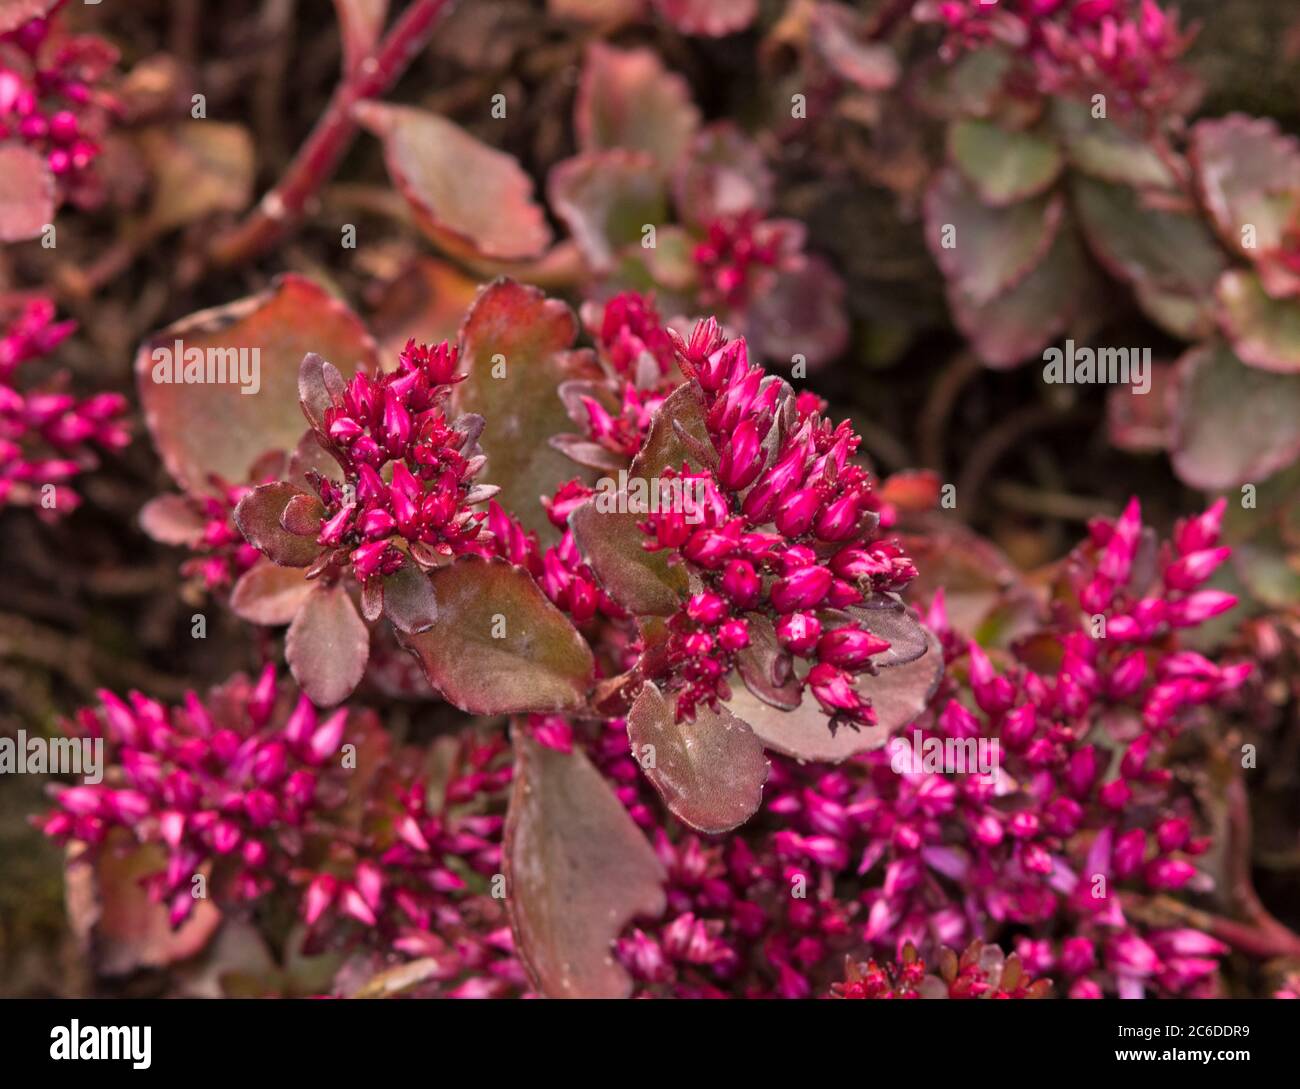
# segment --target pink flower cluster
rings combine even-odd
[[[181,565],[181,574],[188,578],[199,578],[209,592],[229,588],[258,561],[259,551],[247,542],[234,522],[234,511],[240,501],[251,492],[254,485],[234,485],[215,475],[210,481],[215,492],[198,496],[186,496],[185,500],[202,523],[202,528],[189,546],[195,554]]]
[[[270,665],[255,682],[238,675],[203,700],[189,692],[182,707],[168,708],[134,691],[125,700],[102,691],[99,709],[82,709],[67,726],[73,736],[104,739],[110,772],[103,783],[53,788],[56,807],[40,821],[44,832],[60,843],[76,840],[98,848],[114,829],[126,829],[138,844],[160,844],[168,854],[166,867],[146,880],[151,898],[166,905],[173,927],[181,925],[194,909],[193,876],[207,874],[211,898],[226,906],[274,895],[298,898],[298,912],[308,928],[304,951],[362,945],[380,953],[432,958],[429,979],[452,997],[515,994],[527,987],[500,904],[485,889],[486,880],[499,870],[505,796],[511,777],[504,739],[481,740],[469,732],[456,740],[452,765],[435,804],[412,753],[387,754],[386,737],[370,713],[338,709],[322,721],[310,700],[278,685]]]
[[[1087,97],[1100,93],[1116,96],[1115,106],[1123,111],[1158,109],[1172,104],[1183,92],[1187,79],[1175,66],[1195,35],[1180,28],[1177,13],[1164,11],[1152,0],[1007,0],[993,5],[977,0],[923,0],[913,11],[918,21],[942,24],[949,34],[943,51],[949,56],[990,43],[1005,46],[1025,57],[1031,64],[1039,92]]]
[[[347,774],[338,758],[350,721],[344,708],[320,722],[312,703],[301,696],[292,707],[279,696],[274,668],[269,665],[254,683],[238,675],[204,702],[191,691],[180,708],[169,708],[135,691],[124,701],[109,691],[100,692],[100,709],[81,709],[68,727],[73,736],[104,739],[107,762],[118,770],[101,784],[64,787],[55,792],[57,808],[43,820],[43,831],[62,843],[73,839],[98,846],[113,828],[126,828],[139,843],[160,843],[168,851],[168,867],[149,882],[152,898],[167,905],[173,926],[181,924],[193,910],[192,878],[213,863],[227,862],[221,898],[237,902],[263,896],[284,873],[285,862],[302,849],[302,837],[321,814],[339,808],[347,799]]]
[[[58,34],[51,17],[32,19],[8,34],[0,35],[0,142],[14,137],[43,155],[63,194],[82,206],[94,205],[100,197],[102,185],[90,170],[101,149],[100,140],[118,103],[102,84],[119,59],[116,49],[104,39],[91,35],[69,36]]]
[[[1035,980],[1025,972],[1022,962],[1016,953],[1007,958],[999,947],[972,942],[959,958],[952,950],[945,947],[939,951],[937,974],[927,974],[925,962],[911,943],[905,945],[897,961],[880,965],[875,961],[847,962],[844,979],[831,986],[831,997],[842,999],[937,999],[1015,999],[1048,997],[1050,981]]]
[[[802,229],[793,223],[761,219],[758,211],[751,209],[738,215],[716,219],[707,226],[704,239],[696,244],[692,255],[701,281],[700,302],[705,310],[724,308],[743,310],[754,296],[762,291],[773,270],[777,269],[785,259],[798,253],[803,245]]]
[[[1071,556],[1068,579],[1080,609],[1058,604],[1052,624],[1023,643],[1035,667],[1019,662],[1001,673],[977,645],[961,646],[947,629],[941,600],[930,610],[929,624],[944,635],[950,670],[929,712],[912,727],[922,739],[968,746],[997,740],[996,765],[987,775],[969,767],[927,768],[893,746],[859,758],[865,777],[832,771],[812,785],[777,783],[770,806],[798,818],[785,838],[788,848],[817,864],[840,868],[857,858],[857,873],[881,877],[864,892],[866,942],[897,947],[910,940],[924,950],[986,937],[1003,924],[1032,930],[1017,949],[1030,972],[1064,976],[1074,997],[1116,993],[1200,993],[1211,986],[1222,944],[1194,930],[1148,931],[1125,906],[1151,895],[1206,885],[1194,861],[1208,849],[1194,806],[1168,766],[1173,741],[1242,685],[1252,668],[1247,664],[1221,666],[1176,645],[1176,629],[1198,623],[1234,602],[1200,586],[1223,556],[1213,548],[1222,505],[1179,526],[1172,543],[1158,551],[1132,503],[1118,520],[1094,524],[1091,541]]]
[[[20,388],[16,383],[18,367],[47,355],[73,332],[72,322],[54,322],[54,303],[43,298],[30,302],[0,336],[0,504],[39,506],[48,514],[64,514],[78,506],[79,498],[67,484],[75,475],[98,464],[92,444],[108,450],[119,450],[129,443],[129,434],[119,421],[126,409],[126,400],[119,394],[98,394],[82,400],[67,392],[62,379],[29,388]],[[54,486],[53,504],[44,503],[41,491],[44,485]]]
[[[341,402],[325,410],[324,437],[344,473],[341,484],[314,472],[308,475],[326,509],[322,524],[309,526],[323,552],[316,565],[350,569],[363,584],[378,575],[391,575],[403,566],[407,552],[397,546],[402,542],[421,566],[434,566],[449,557],[487,549],[479,533],[486,514],[469,509],[493,496],[497,489],[472,483],[487,460],[475,451],[483,420],[466,416],[453,423],[446,418],[445,405],[453,384],[464,377],[456,374],[457,348],[445,342],[431,348],[411,341],[401,353],[397,370],[374,377],[358,373],[341,393]],[[391,479],[385,482],[380,472],[391,464]]]
[[[699,703],[713,705],[728,696],[726,678],[753,637],[746,614],[761,613],[772,619],[778,644],[786,654],[787,679],[794,678],[793,656],[813,662],[804,682],[831,718],[833,726],[874,722],[870,703],[853,688],[855,675],[872,669],[870,658],[889,649],[889,643],[853,623],[825,624],[818,612],[858,605],[869,592],[901,589],[917,574],[898,544],[874,539],[879,520],[871,476],[850,461],[860,441],[846,422],[834,428],[815,411],[799,419],[770,456],[764,445],[776,421],[784,385],[749,363],[744,340],[724,341],[714,320],[697,324],[689,342],[679,342],[682,369],[697,381],[704,397],[706,426],[718,460],[716,470],[681,475],[684,482],[702,488],[705,500],[700,511],[671,510],[651,515],[642,526],[648,551],[670,551],[672,562],[686,565],[702,586],[669,622],[666,673],[676,694],[678,717],[692,718]]]

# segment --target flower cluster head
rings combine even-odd
[[[926,974],[926,964],[909,941],[896,962],[882,965],[873,960],[859,963],[847,958],[844,980],[832,985],[831,997],[842,999],[930,998],[976,999],[1043,998],[1050,993],[1051,981],[1031,978],[1016,954],[1006,956],[998,946],[972,942],[960,956],[945,946],[938,953],[938,974]]]
[[[117,451],[129,443],[129,434],[119,421],[126,409],[126,401],[120,394],[99,394],[80,400],[67,391],[61,378],[33,387],[16,385],[18,367],[47,355],[73,332],[73,322],[54,322],[54,303],[43,298],[30,302],[0,336],[0,503],[41,507],[44,512],[58,514],[73,510],[80,500],[66,483],[79,473],[96,466],[98,460],[92,446]],[[46,484],[54,487],[54,503],[47,503],[41,493]]]
[[[1008,0],[994,5],[975,0],[924,0],[914,11],[920,21],[941,24],[948,32],[943,52],[950,57],[990,43],[1008,48],[1029,60],[1037,89],[1043,93],[1089,97],[1101,91],[1114,96],[1117,109],[1149,111],[1176,103],[1185,93],[1188,79],[1176,66],[1195,34],[1180,28],[1177,12],[1164,12],[1154,0]]]
[[[891,646],[842,611],[865,603],[871,595],[903,589],[917,572],[898,544],[875,538],[879,522],[873,477],[851,460],[860,442],[847,422],[834,427],[815,409],[803,415],[787,385],[749,363],[744,340],[725,341],[713,319],[696,326],[689,342],[678,343],[682,369],[698,383],[710,449],[701,452],[713,468],[665,472],[665,480],[701,497],[694,510],[670,509],[650,516],[642,525],[647,550],[670,552],[670,562],[685,565],[697,587],[684,607],[670,619],[666,664],[677,699],[678,718],[691,718],[700,702],[713,706],[729,695],[726,679],[740,654],[756,640],[755,624],[771,625],[781,652],[779,682],[806,685],[831,719],[831,727],[874,723],[870,702],[855,691],[854,677],[874,670],[871,659]],[[798,673],[795,659],[808,667]]]
[[[470,509],[490,498],[498,489],[472,483],[487,460],[476,450],[483,419],[467,416],[451,422],[445,408],[453,385],[464,377],[456,374],[458,349],[445,342],[432,347],[410,341],[401,353],[397,370],[374,377],[363,373],[354,376],[324,413],[320,438],[342,469],[342,482],[312,471],[307,475],[325,508],[319,520],[305,523],[323,550],[312,571],[351,569],[361,583],[400,570],[408,555],[423,568],[436,566],[459,554],[484,553],[488,546],[480,534],[487,513]]]
[[[273,666],[268,666],[255,682],[238,675],[204,701],[189,691],[182,706],[169,708],[137,691],[124,700],[108,691],[99,692],[100,707],[81,709],[66,727],[73,736],[103,740],[110,773],[102,783],[55,788],[56,808],[43,819],[43,832],[62,843],[73,839],[97,847],[117,828],[127,829],[138,844],[159,844],[167,851],[167,868],[149,879],[150,896],[168,907],[173,926],[179,926],[193,911],[192,877],[208,868],[221,884],[219,895],[234,902],[258,898],[283,879],[312,824],[347,801],[348,774],[338,755],[346,740],[355,743],[346,708],[321,721],[310,700],[281,698]]]
[[[59,184],[60,192],[80,206],[91,206],[100,198],[102,186],[91,168],[101,149],[100,140],[118,103],[102,84],[119,59],[116,49],[103,38],[91,35],[69,36],[59,33],[53,17],[56,13],[29,21],[0,37],[0,141],[16,139],[42,155]]]
[[[770,287],[771,271],[779,268],[783,260],[796,254],[802,249],[804,239],[801,228],[787,221],[763,220],[757,210],[751,209],[738,215],[719,217],[708,224],[704,237],[693,249],[693,259],[701,280],[700,301],[706,309],[725,308],[742,311],[755,295]]]

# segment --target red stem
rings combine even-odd
[[[303,214],[308,203],[331,176],[351,144],[358,127],[352,111],[357,102],[385,94],[426,45],[437,22],[455,0],[413,0],[372,55],[357,65],[355,70],[337,86],[326,109],[278,183],[240,224],[214,241],[209,256],[215,264],[226,266],[237,265],[266,251],[294,227]]]

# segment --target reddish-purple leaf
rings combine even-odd
[[[161,233],[199,222],[217,214],[242,211],[252,200],[256,163],[254,144],[249,130],[240,124],[190,119],[152,126],[136,134],[137,145],[152,182],[151,204],[145,218],[145,230]]]
[[[1112,386],[1107,395],[1107,433],[1110,443],[1119,449],[1135,453],[1148,453],[1166,449],[1170,441],[1172,422],[1174,368],[1170,363],[1156,363],[1152,364],[1149,391],[1140,394],[1132,383]]]
[[[771,206],[773,182],[770,171],[758,146],[730,122],[719,122],[706,127],[696,134],[686,155],[680,161],[673,175],[673,194],[678,212],[684,222],[704,228],[714,219],[735,216],[750,210],[765,212]]]
[[[221,913],[209,899],[198,899],[190,917],[175,931],[170,925],[166,905],[152,901],[142,880],[167,868],[167,855],[161,845],[136,846],[123,832],[114,833],[91,854],[80,845],[70,847],[65,883],[70,928],[87,950],[98,972],[106,976],[121,976],[143,969],[163,968],[197,955],[206,945],[221,923]]]
[[[792,656],[779,645],[772,620],[761,614],[751,614],[746,617],[751,643],[737,655],[737,671],[748,689],[763,702],[782,710],[791,711],[799,707],[801,700],[800,682],[795,673]]]
[[[588,48],[575,103],[575,124],[579,149],[585,151],[622,148],[649,152],[662,171],[671,169],[686,149],[700,122],[700,113],[692,101],[689,87],[681,75],[667,71],[656,53],[648,49],[619,50],[595,41]]]
[[[1280,131],[1274,120],[1234,114],[1222,118],[1201,120],[1192,127],[1190,153],[1201,198],[1223,242],[1250,259],[1281,244],[1283,234],[1300,207],[1300,141]]]
[[[308,596],[295,616],[286,636],[285,655],[294,677],[314,704],[329,708],[343,701],[355,688],[364,673],[369,654],[369,633],[349,595],[341,585],[318,585]]]
[[[857,730],[844,726],[831,735],[828,719],[810,693],[805,694],[802,704],[794,711],[782,711],[759,699],[744,684],[734,683],[726,705],[732,714],[747,723],[767,748],[803,760],[839,762],[854,754],[882,747],[892,733],[914,720],[924,710],[943,675],[943,652],[938,640],[929,632],[927,652],[907,664],[883,670],[876,676],[860,675],[856,683],[859,693],[870,698],[878,723]]]
[[[308,494],[300,494],[292,497],[286,505],[281,518],[281,527],[293,535],[314,537],[318,534],[325,514],[325,507],[318,497]]]
[[[238,617],[251,623],[266,626],[281,626],[291,622],[317,583],[306,579],[302,568],[284,567],[267,560],[261,560],[240,577],[231,594],[230,605]]]
[[[415,215],[417,222],[433,241],[455,255],[502,260],[516,260],[538,256],[549,245],[552,235],[541,208],[533,200],[533,181],[512,156],[479,141],[447,119],[419,109],[367,101],[354,107],[360,123],[382,140],[389,174]]]
[[[454,403],[459,411],[476,413],[491,421],[480,442],[487,460],[482,479],[502,487],[497,501],[547,542],[558,536],[539,500],[576,475],[573,463],[548,444],[551,437],[571,430],[571,422],[557,391],[561,381],[602,376],[597,363],[583,354],[566,352],[578,332],[575,316],[564,302],[548,298],[536,288],[501,279],[483,290],[466,318],[460,334],[461,363],[469,378],[455,387]]]
[[[868,40],[866,36],[867,20],[857,12],[842,4],[821,2],[813,7],[809,26],[811,42],[827,65],[842,79],[869,93],[884,91],[896,84],[900,71],[898,61],[891,48],[881,43]]]
[[[53,222],[55,211],[55,180],[42,156],[21,144],[0,145],[0,178],[4,179],[0,191],[0,243],[24,241],[39,236],[47,225]]]
[[[1087,104],[1056,97],[1052,102],[1052,122],[1063,143],[1070,164],[1084,173],[1103,181],[1124,184],[1139,188],[1170,189],[1175,187],[1176,181],[1167,163],[1153,147],[1112,118],[1095,118]]]
[[[147,426],[166,469],[186,492],[207,492],[212,473],[233,481],[245,481],[250,465],[267,450],[292,450],[302,436],[305,421],[298,403],[298,372],[305,353],[315,351],[333,362],[345,377],[376,367],[375,346],[359,321],[347,306],[304,277],[287,273],[261,294],[192,315],[150,337],[140,347],[136,361],[137,383]],[[254,383],[185,381],[184,362],[191,349],[215,365],[201,374],[220,377],[220,365],[242,357],[250,375],[256,358],[256,392],[242,393]],[[182,381],[178,383],[173,359],[180,344]]]
[[[420,254],[407,262],[390,282],[385,284],[370,315],[370,324],[386,357],[395,357],[410,338],[422,343],[455,342],[460,327],[479,290],[479,281],[465,275],[448,263]]]
[[[666,200],[663,181],[654,170],[654,161],[649,153],[616,148],[604,151],[585,153],[557,164],[550,174],[548,192],[552,207],[569,229],[576,243],[593,271],[600,274],[610,272],[622,248],[643,240],[645,226],[658,227],[666,217]]]
[[[508,902],[516,946],[539,992],[551,998],[627,998],[633,981],[612,955],[611,945],[631,919],[659,917],[666,905],[662,886],[666,878],[661,862],[608,784],[579,748],[565,754],[538,744],[521,729],[514,730],[515,775],[505,835],[504,860]]]
[[[449,702],[472,714],[555,713],[583,708],[593,675],[593,653],[571,622],[548,599],[524,569],[503,561],[466,556],[427,575],[433,596],[430,625],[418,633],[399,633],[399,642],[417,657],[428,679]]]
[[[155,498],[146,503],[139,513],[140,525],[149,536],[160,543],[178,546],[192,546],[202,538],[208,521],[186,496],[175,494],[167,494]]]
[[[1178,388],[1171,459],[1179,478],[1194,487],[1215,490],[1261,480],[1292,461],[1300,452],[1300,375],[1283,375],[1245,366],[1226,345],[1217,342],[1195,347],[1178,361]]]
[[[662,18],[683,34],[714,37],[720,37],[736,33],[748,27],[754,20],[758,11],[758,0],[653,0],[654,6]]]
[[[816,368],[840,355],[848,343],[849,326],[844,304],[845,285],[826,262],[816,256],[804,256],[792,267],[781,269],[770,288],[754,300],[745,317],[745,330],[754,351],[771,360],[787,365],[800,355],[809,368]]]
[[[743,823],[759,809],[770,767],[761,743],[749,727],[722,707],[716,712],[702,705],[696,709],[695,722],[675,722],[672,704],[653,683],[646,682],[627,716],[627,727],[633,755],[670,810],[685,823],[706,834],[724,833]]]
[[[416,633],[430,629],[438,617],[437,601],[428,575],[415,564],[406,563],[394,574],[383,579],[383,611],[397,630],[406,633]]]
[[[295,498],[307,494],[285,480],[260,485],[242,499],[236,508],[234,518],[237,526],[246,539],[275,563],[291,567],[308,567],[323,550],[313,537],[292,533],[284,528],[285,511]]]

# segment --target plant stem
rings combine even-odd
[[[281,178],[242,223],[216,239],[208,253],[214,265],[234,266],[260,255],[287,234],[303,216],[308,203],[331,176],[354,139],[358,126],[352,111],[357,102],[385,94],[426,45],[439,18],[450,8],[453,0],[415,0],[400,17],[375,51],[337,86],[326,109]]]

